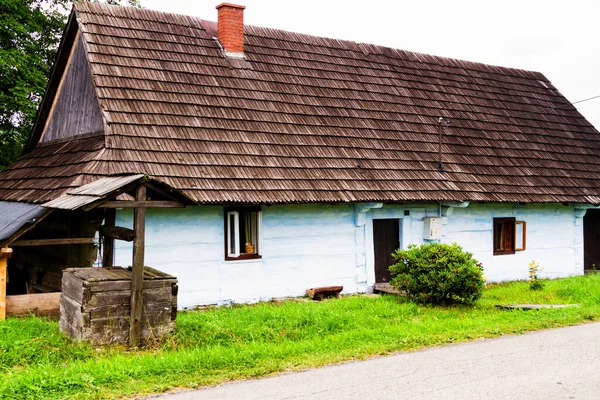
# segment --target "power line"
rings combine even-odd
[[[600,95],[598,95],[588,98],[582,100],[576,101],[570,104],[576,104],[584,102],[595,99],[600,98]]]
[[[522,114],[528,114],[532,111],[515,111],[512,115],[500,116],[489,118],[472,119],[470,120],[481,122],[490,122],[515,116],[515,117]],[[592,97],[569,103],[557,106],[552,106],[547,108],[554,109],[563,109],[566,107],[572,106],[575,104],[581,103],[600,98],[600,94]],[[446,127],[450,122],[446,120]]]

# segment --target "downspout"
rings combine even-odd
[[[439,117],[438,122],[438,168],[440,172],[444,172],[443,164],[442,159],[442,136],[444,127],[448,125],[450,121],[443,117]],[[442,219],[442,203],[441,200],[438,204],[438,217]]]
[[[442,136],[444,127],[447,126],[450,122],[449,120],[443,117],[439,117],[438,124],[438,167],[440,172],[444,172],[444,170],[442,160]]]

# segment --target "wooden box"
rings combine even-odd
[[[75,339],[104,344],[124,344],[129,342],[131,291],[132,272],[128,269],[117,267],[108,268],[71,268],[64,270],[62,281],[62,292],[60,302],[60,330]],[[177,312],[177,278],[148,267],[144,267],[143,304],[141,339],[142,343],[154,340],[173,330]]]

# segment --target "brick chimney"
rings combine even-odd
[[[246,6],[237,5],[229,3],[222,3],[215,8],[218,10],[218,23],[217,28],[218,34],[218,38],[225,51],[225,52],[243,54],[244,48],[244,31],[243,12]]]

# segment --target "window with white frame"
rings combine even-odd
[[[260,247],[261,221],[261,213],[260,208],[254,207],[243,207],[238,208],[229,208],[225,209],[225,256],[226,260],[248,259],[261,257]]]

